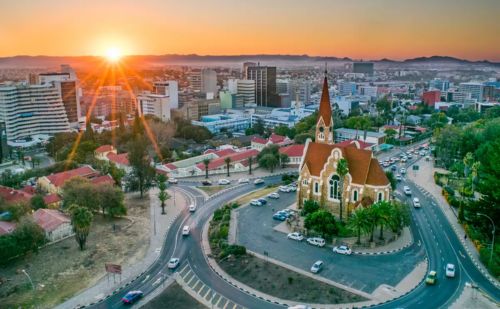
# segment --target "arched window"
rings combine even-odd
[[[308,181],[306,177],[305,180],[304,178],[302,184],[305,185],[309,184],[308,183]]]
[[[318,135],[318,139],[320,140],[324,140],[325,136],[324,138],[324,133],[322,132],[321,131]]]
[[[353,200],[354,202],[358,201],[358,192],[359,191],[355,190],[353,192]]]
[[[340,191],[339,187],[340,179],[338,175],[334,175],[330,178],[329,183],[329,198],[332,199],[340,199]]]
[[[316,182],[314,184],[314,192],[317,193],[319,192],[319,184],[320,183]]]
[[[377,201],[383,201],[383,193],[381,192],[378,193],[378,197]]]

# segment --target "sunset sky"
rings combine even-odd
[[[402,59],[420,56],[445,55],[475,60],[482,59],[500,61],[500,0],[275,0],[84,0],[0,0],[0,56],[27,55],[55,55],[64,56],[87,55],[102,55],[110,48],[118,48],[125,54],[202,54],[207,55],[262,54],[302,54],[373,59],[385,58]]]

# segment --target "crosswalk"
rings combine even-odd
[[[185,264],[178,273],[179,274],[178,279],[184,281],[185,285],[197,294],[211,305],[211,308],[230,309],[246,309],[246,308],[231,301],[225,297],[216,292],[200,280],[191,268],[189,264]]]

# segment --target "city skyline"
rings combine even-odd
[[[0,4],[3,15],[0,24],[0,35],[7,44],[0,46],[0,57],[20,55],[72,56],[91,55],[105,55],[111,49],[115,48],[125,55],[195,54],[208,55],[283,54],[344,57],[372,60],[386,58],[397,60],[438,55],[455,57],[470,60],[500,61],[500,38],[496,35],[495,12],[500,11],[500,1],[484,0],[473,2],[444,0],[409,3],[391,0],[341,2],[337,1],[315,1],[314,6],[298,1],[280,1],[266,2],[257,0],[249,4],[220,0],[198,3],[194,1],[175,2],[150,0],[137,5],[135,1],[88,1],[75,4],[52,0],[41,3],[26,0]]]

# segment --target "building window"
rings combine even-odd
[[[383,197],[383,192],[379,192],[378,195],[377,201],[379,201],[379,202],[384,200]]]
[[[334,175],[330,178],[329,183],[329,198],[332,199],[340,199],[340,192],[339,187],[340,179],[338,175]]]
[[[358,201],[358,192],[359,191],[355,190],[353,192],[353,200],[354,202]]]
[[[314,184],[314,192],[317,194],[319,191],[319,184],[320,183],[316,182]]]
[[[320,132],[318,136],[319,141],[320,140],[324,140],[324,133]]]
[[[308,180],[306,179],[305,178],[302,182],[303,185],[307,185],[308,184]]]

